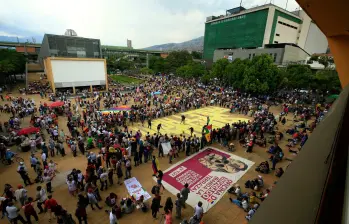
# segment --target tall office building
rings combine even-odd
[[[128,40],[127,38],[127,46],[128,48],[132,48],[132,40]]]
[[[328,47],[327,38],[304,11],[290,12],[272,4],[265,5],[247,9],[240,7],[234,8],[226,11],[226,15],[207,17],[205,26],[204,49],[204,59],[211,63],[216,49],[242,49],[260,48],[270,44],[279,44],[284,43],[297,45],[309,54],[320,53],[325,53]]]

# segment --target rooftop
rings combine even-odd
[[[302,20],[302,18],[297,15],[282,8],[273,4],[264,4],[264,5],[253,7],[249,9],[245,9],[244,7],[238,7],[230,9],[226,11],[226,15],[215,16],[211,16],[207,17],[206,22],[206,23],[210,23],[225,19],[234,17],[250,13],[257,11],[263,10],[271,7],[275,7],[278,10],[291,16]]]

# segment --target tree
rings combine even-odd
[[[311,69],[309,65],[306,65],[294,64],[292,65],[288,65],[286,71],[286,77],[288,81],[287,87],[294,89],[306,89],[310,87],[311,79],[312,81],[313,77]]]
[[[170,53],[166,59],[167,62],[168,60],[169,66],[168,64],[170,73],[171,72],[175,72],[177,68],[186,65],[192,61],[192,55],[190,55],[188,51],[174,51]]]
[[[144,67],[140,69],[140,72],[143,74],[154,74],[153,70],[149,68],[145,67]]]
[[[277,67],[273,62],[272,58],[268,54],[265,54],[254,57],[250,66],[246,67],[244,74],[243,85],[243,89],[249,92],[257,94],[261,94],[273,92],[277,90],[278,83],[281,81],[281,77],[279,71]]]
[[[196,78],[201,76],[205,73],[205,69],[203,65],[199,63],[196,62],[192,62],[188,64],[180,67],[176,69],[176,74],[179,76],[187,78]]]
[[[203,84],[208,85],[208,84],[210,81],[210,80],[214,78],[211,72],[207,71],[205,71],[205,73],[201,78],[201,82],[202,80]]]
[[[224,59],[220,59],[215,62],[212,67],[212,75],[217,78],[222,80],[223,76],[227,66],[228,66],[229,62],[228,59],[222,58]]]
[[[191,54],[193,59],[202,59],[202,52],[194,51],[193,50]]]
[[[11,78],[11,75],[22,74],[24,73],[25,69],[26,59],[24,55],[15,51],[15,50],[4,49],[0,49],[0,74],[2,77],[2,81],[3,79],[6,83],[6,80]]]
[[[247,68],[250,64],[251,63],[249,59],[242,60],[238,58],[231,63],[229,63],[226,67],[222,78],[224,83],[228,86],[232,86],[239,89],[243,88],[243,83],[244,73]]]
[[[312,82],[312,87],[319,90],[323,92],[329,91],[332,93],[337,93],[341,91],[341,87],[340,82],[337,71],[332,69],[323,69],[325,70],[321,70],[316,73],[314,78],[314,82]]]

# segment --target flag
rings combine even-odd
[[[205,135],[207,142],[211,142],[211,133],[209,133],[205,134]]]
[[[211,125],[207,125],[206,128],[210,131],[212,131],[212,123]]]
[[[205,134],[211,133],[212,131],[212,125],[208,125],[204,126],[204,129],[203,130]]]

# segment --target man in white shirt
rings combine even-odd
[[[195,205],[194,212],[194,218],[195,218],[200,222],[203,216],[204,210],[203,212],[202,203],[200,200],[196,206]]]
[[[47,157],[45,153],[43,151],[41,157],[44,167],[46,164],[47,166]]]
[[[20,184],[19,183],[18,188],[15,192],[15,196],[17,200],[18,201],[20,202],[22,206],[24,206],[25,202],[27,199],[27,190],[23,188],[24,187]]]
[[[14,206],[13,202],[9,202],[7,207],[6,208],[7,216],[11,223],[17,223],[18,220],[22,222],[21,223],[25,224],[26,223],[27,223],[24,219],[19,213],[19,209],[18,208]]]
[[[37,214],[40,214],[44,212],[44,209],[42,208],[42,204],[44,204],[47,199],[47,195],[45,189],[44,189],[40,186],[38,186],[37,189],[36,200],[38,201],[37,204],[38,209],[39,207],[40,212]]]
[[[110,224],[118,224],[115,210],[113,208],[110,212],[109,216],[110,222]]]

